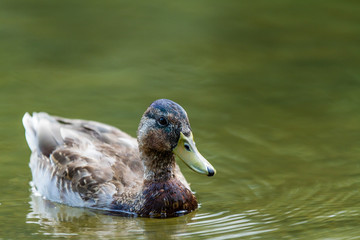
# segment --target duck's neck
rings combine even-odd
[[[153,182],[155,181],[144,182],[144,188],[141,195],[141,204],[137,212],[140,216],[159,217],[173,217],[186,214],[196,209],[198,205],[196,198],[191,191],[187,188],[176,178],[172,178],[165,181],[161,181]]]
[[[160,152],[152,150],[146,149],[140,149],[140,153],[144,164],[144,180],[148,182],[166,181],[174,177],[175,162],[175,158],[173,152]]]
[[[140,216],[161,217],[169,217],[181,215],[195,210],[198,206],[196,198],[190,190],[184,186],[182,182],[175,177],[175,158],[173,152],[163,152],[151,151],[139,148],[144,165],[144,175],[145,173],[143,190],[140,196],[140,200],[141,204],[137,212]]]

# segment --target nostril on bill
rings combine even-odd
[[[191,150],[189,144],[185,143],[184,146],[186,150],[190,152]]]

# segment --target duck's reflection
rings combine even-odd
[[[153,219],[115,216],[106,214],[105,212],[82,208],[75,208],[60,204],[54,203],[44,199],[35,193],[31,194],[30,211],[27,216],[27,223],[32,224],[38,224],[40,227],[38,234],[54,236],[75,235],[80,239],[89,237],[108,238],[137,238],[146,239],[159,238],[163,239],[176,238],[177,235],[185,233],[188,226],[187,223],[194,217],[196,213],[191,213],[185,216],[167,219]]]

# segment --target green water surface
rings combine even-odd
[[[0,5],[0,239],[46,239],[61,238],[86,239],[355,239],[360,238],[360,1],[284,1],[244,1],[240,0],[220,1],[125,1],[121,0],[89,1],[1,0]],[[189,215],[170,219],[127,218],[51,203],[32,193],[30,188],[31,174],[28,164],[30,153],[25,141],[21,118],[25,112],[42,111],[71,118],[91,119],[114,125],[135,136],[140,117],[150,103],[159,98],[169,98],[179,103],[187,110],[199,151],[217,168],[217,175],[211,178],[196,174],[179,162],[185,175],[201,204],[201,208]]]

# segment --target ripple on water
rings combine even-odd
[[[254,238],[271,238],[275,239],[280,236],[287,239],[301,238],[310,239],[331,237],[335,239],[343,239],[343,236],[352,237],[358,237],[360,233],[358,226],[360,218],[360,211],[358,205],[360,181],[350,176],[337,176],[336,181],[331,181],[331,179],[318,176],[303,182],[297,180],[276,184],[269,185],[259,176],[251,182],[256,182],[258,187],[251,190],[261,194],[251,194],[253,201],[249,202],[246,197],[234,201],[230,200],[222,204],[223,209],[231,209],[227,211],[221,211],[214,213],[204,213],[202,208],[187,224],[186,232],[182,232],[176,235],[180,237],[219,239],[225,239],[245,237]],[[239,196],[248,190],[240,185],[236,190],[232,192],[232,196]],[[210,206],[208,201],[204,206]],[[220,205],[213,203],[214,207]]]
[[[41,234],[57,236],[71,234],[78,232],[99,237],[134,238],[142,239],[145,235],[150,238],[175,239],[179,238],[204,239],[234,239],[243,237],[254,238],[271,238],[276,239],[280,237],[290,239],[300,237],[312,239],[317,237],[322,238],[329,236],[339,237],[343,236],[360,236],[360,230],[357,226],[360,215],[357,202],[360,198],[360,194],[357,190],[358,183],[345,178],[334,183],[320,181],[316,184],[287,184],[293,187],[284,190],[281,185],[270,188],[260,180],[256,181],[259,186],[252,191],[262,191],[262,194],[253,194],[253,202],[244,201],[226,201],[221,204],[208,201],[203,205],[208,207],[212,205],[215,207],[221,205],[222,210],[207,210],[203,207],[192,213],[175,219],[147,219],[114,217],[84,209],[74,208],[56,204],[44,200],[39,196],[32,195],[31,207],[32,211],[28,214],[27,223],[39,224]],[[244,193],[245,188],[239,188],[235,190]]]
[[[178,236],[183,237],[211,237],[211,239],[223,239],[236,238],[246,236],[255,235],[276,230],[277,229],[269,229],[265,227],[263,222],[255,222],[248,218],[249,214],[252,215],[256,211],[249,211],[243,214],[232,214],[228,215],[230,212],[217,212],[219,213],[209,214],[205,213],[196,215],[188,225],[189,227],[187,232],[185,233],[178,234]]]

